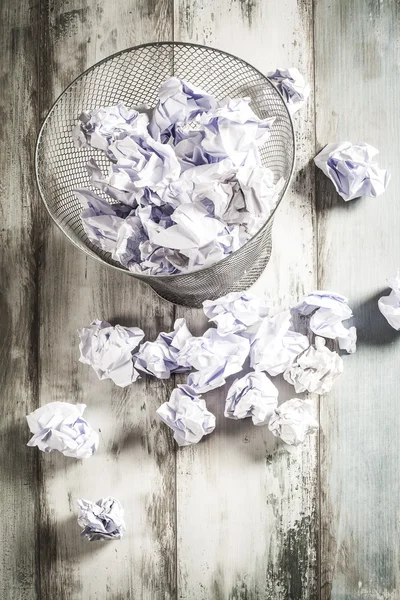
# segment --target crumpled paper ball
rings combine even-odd
[[[351,353],[356,352],[357,332],[355,327],[346,328],[342,322],[350,319],[353,315],[352,310],[348,304],[348,300],[345,296],[329,291],[317,290],[308,294],[298,303],[291,310],[292,315],[297,313],[304,316],[310,316],[309,327],[312,332],[321,337],[338,340],[339,348]]]
[[[243,292],[232,292],[216,300],[207,300],[203,302],[203,311],[210,321],[214,322],[217,326],[218,331],[220,335],[225,335],[231,333],[244,333],[250,328],[259,324],[262,318],[268,315],[268,308],[261,299],[245,291]]]
[[[75,144],[78,148],[90,146],[108,153],[111,143],[128,135],[138,136],[147,134],[147,128],[149,121],[147,114],[138,112],[137,110],[126,108],[123,103],[114,106],[97,109],[88,112],[84,111],[79,118],[79,122],[74,129],[72,134]]]
[[[179,385],[173,391],[169,400],[160,406],[156,411],[161,420],[174,431],[174,440],[181,446],[188,446],[199,442],[203,436],[211,433],[215,428],[216,417],[210,412],[207,409],[205,400],[194,392],[188,385]]]
[[[91,542],[94,541],[117,540],[123,538],[123,533],[126,529],[124,518],[124,511],[119,501],[112,497],[107,497],[94,502],[81,498],[77,500],[79,512],[78,519],[78,524],[83,528],[81,535]]]
[[[325,345],[325,340],[317,336],[315,339],[315,346],[310,346],[306,351],[299,355],[289,369],[287,369],[283,375],[284,379],[294,386],[297,394],[306,391],[313,393],[324,394],[330,391],[335,381],[343,372],[343,360],[337,353],[330,350]]]
[[[106,321],[95,320],[90,325],[78,331],[80,338],[80,356],[79,361],[92,366],[100,380],[110,379],[118,386],[125,387],[136,381],[139,375],[134,366],[132,353],[144,337],[144,333],[139,327],[124,327],[120,325],[113,326]]]
[[[310,400],[303,400],[294,398],[281,404],[274,412],[270,419],[268,427],[275,437],[280,437],[286,444],[296,446],[304,442],[306,436],[313,433],[318,430],[319,425],[315,418],[310,414],[311,404]]]
[[[269,375],[274,376],[284,372],[293,362],[298,354],[305,350],[309,345],[309,339],[304,335],[295,331],[290,311],[283,311],[272,317],[267,317],[263,319],[257,333],[252,337],[250,352],[250,363],[253,369],[257,371],[267,371]]]
[[[380,297],[378,301],[378,306],[381,313],[384,316],[391,327],[398,331],[400,330],[400,280],[399,275],[388,279],[387,280],[388,285],[392,290],[389,295]]]
[[[205,393],[225,384],[226,377],[240,371],[248,355],[250,347],[249,340],[238,335],[234,334],[221,335],[216,328],[209,328],[203,336],[190,338],[182,348],[178,358],[180,364],[194,367],[197,371],[190,374],[187,381],[190,387],[198,394]]]
[[[178,361],[180,351],[187,341],[193,337],[188,328],[186,323],[186,319],[180,318],[175,321],[173,331],[168,333],[161,332],[153,342],[147,341],[141,345],[136,355],[135,367],[143,372],[161,379],[168,379],[174,373],[180,373],[189,370],[190,366],[183,365]]]
[[[243,377],[235,380],[229,389],[227,395],[224,414],[226,418],[237,419],[242,419],[250,416],[254,425],[267,425],[277,405],[278,395],[278,390],[264,372],[250,372]]]
[[[98,433],[94,431],[82,416],[86,408],[86,404],[72,404],[64,402],[50,402],[26,416],[29,428],[33,435],[27,445],[32,447],[36,446],[42,451],[48,453],[57,450],[66,456],[80,459],[90,457],[96,451],[99,441]]]
[[[304,78],[297,68],[291,68],[283,69],[279,68],[274,71],[267,73],[267,77],[271,80],[274,85],[281,93],[287,105],[289,111],[291,115],[294,115],[297,111],[301,109],[310,94],[310,87],[308,83],[306,83]]]
[[[330,143],[315,157],[314,162],[332,182],[339,195],[346,201],[352,200],[362,196],[377,197],[385,191],[391,176],[389,171],[379,168],[377,163],[373,159],[380,152],[371,145],[361,142],[354,144],[347,141],[338,143]]]

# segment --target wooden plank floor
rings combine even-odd
[[[0,344],[2,401],[0,405],[0,507],[0,600],[396,600],[400,599],[399,538],[400,483],[397,402],[398,337],[378,313],[376,300],[400,262],[398,179],[400,121],[398,107],[400,33],[398,0],[156,0],[63,0],[1,1],[0,10],[2,150],[1,162]],[[314,287],[334,289],[349,296],[361,338],[357,354],[345,358],[345,373],[332,394],[313,399],[315,414],[321,418],[321,432],[295,451],[288,451],[262,428],[223,419],[224,388],[208,395],[208,404],[217,417],[217,430],[202,445],[177,451],[169,431],[155,421],[155,408],[167,399],[175,382],[143,381],[123,390],[97,379],[93,371],[79,363],[76,330],[97,317],[127,325],[140,325],[149,337],[171,329],[175,317],[186,316],[194,333],[200,333],[206,325],[201,311],[180,309],[158,299],[148,287],[88,260],[53,226],[39,200],[34,181],[33,158],[37,128],[55,98],[70,81],[95,62],[123,48],[145,42],[173,39],[207,44],[238,55],[265,72],[277,66],[297,66],[311,83],[312,93],[306,107],[294,118],[298,156],[294,181],[279,210],[274,227],[272,260],[254,290],[280,310]],[[344,139],[369,141],[381,150],[381,164],[392,169],[393,177],[387,193],[377,200],[364,199],[345,204],[320,173],[315,173],[311,159],[327,142]],[[44,455],[25,445],[29,435],[24,416],[37,406],[56,400],[87,403],[87,420],[102,433],[97,455],[80,463],[56,454]],[[76,522],[76,499],[81,496],[96,499],[112,492],[125,506],[128,530],[122,542],[98,545],[81,540]],[[293,389],[279,381],[281,401],[293,396]]]
[[[400,596],[399,550],[398,546],[400,497],[398,416],[396,383],[400,354],[399,337],[380,315],[376,301],[385,289],[385,277],[399,268],[400,241],[395,232],[400,223],[398,170],[400,122],[396,93],[389,92],[390,87],[399,83],[400,3],[395,1],[371,2],[357,0],[353,2],[317,2],[315,13],[315,49],[324,49],[315,53],[317,151],[328,142],[346,139],[367,141],[381,150],[380,162],[392,170],[392,180],[386,194],[375,201],[365,198],[343,205],[318,172],[317,179],[318,252],[318,277],[320,286],[337,289],[348,296],[355,311],[355,323],[359,329],[358,352],[345,361],[345,373],[329,398],[321,399],[321,580],[323,600],[355,598],[397,600]]]

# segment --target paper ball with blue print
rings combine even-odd
[[[338,194],[346,201],[352,200],[362,196],[367,196],[375,198],[385,191],[391,176],[389,171],[379,168],[374,158],[380,151],[366,143],[361,142],[354,144],[346,141],[338,143],[330,143],[315,157],[314,162],[332,182]]]
[[[285,69],[278,68],[274,71],[267,72],[267,76],[282,95],[285,101],[291,115],[293,115],[302,108],[310,93],[310,85],[305,80],[303,76],[298,69],[293,67]]]
[[[41,451],[48,453],[57,450],[66,456],[81,459],[91,457],[98,447],[99,436],[82,416],[87,406],[83,404],[72,404],[65,402],[51,402],[35,410],[26,417],[30,431],[33,435],[27,445],[32,447],[37,446]]]
[[[215,328],[209,328],[203,336],[190,338],[183,347],[178,358],[179,363],[198,370],[189,375],[187,382],[192,389],[198,394],[205,393],[225,384],[226,377],[240,371],[249,353],[250,346],[249,340],[238,335],[234,334],[221,335]]]
[[[141,345],[138,352],[135,357],[135,367],[141,371],[154,376],[160,379],[168,379],[172,373],[180,373],[189,370],[190,366],[183,364],[179,357],[179,353],[189,339],[193,337],[188,328],[184,318],[180,318],[175,321],[173,331],[168,333],[161,332],[153,342],[148,341]]]
[[[116,106],[106,107],[89,111],[85,111],[80,115],[78,123],[73,131],[73,138],[75,143],[78,148],[85,147],[92,147],[103,151],[108,154],[111,143],[128,135],[139,136],[148,135],[147,127],[149,122],[149,118],[145,112],[139,112],[135,109],[126,108],[122,102]]]
[[[207,409],[205,400],[194,392],[189,386],[183,384],[174,389],[169,400],[159,407],[156,412],[161,420],[174,431],[174,440],[181,446],[187,446],[198,443],[204,435],[210,434],[215,428],[216,417],[210,412]]]
[[[243,333],[260,323],[261,319],[268,315],[268,308],[262,300],[248,292],[231,292],[216,300],[207,300],[203,302],[203,311],[210,321],[216,323],[219,335],[225,335],[231,333]]]
[[[251,372],[243,377],[235,380],[229,389],[227,395],[224,414],[226,418],[235,419],[241,419],[251,417],[254,425],[267,425],[277,405],[278,397],[278,390],[264,372]]]
[[[297,356],[310,346],[307,336],[295,331],[290,311],[283,311],[272,317],[267,317],[262,320],[261,324],[256,333],[252,338],[250,352],[250,363],[253,369],[257,371],[265,371],[272,376],[282,373],[291,366]]]
[[[77,500],[79,512],[78,517],[78,524],[82,527],[81,536],[85,537],[90,542],[94,541],[117,540],[121,539],[126,528],[124,517],[124,512],[121,503],[116,499],[112,497],[107,497],[94,502],[81,498]]]

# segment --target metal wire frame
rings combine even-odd
[[[205,299],[215,299],[229,292],[247,289],[257,280],[268,262],[271,254],[271,232],[274,214],[287,189],[293,173],[295,158],[295,142],[292,121],[282,96],[263,74],[246,62],[230,54],[210,47],[178,42],[159,42],[132,47],[110,56],[91,67],[71,83],[56,101],[45,119],[38,135],[35,157],[36,178],[41,197],[53,220],[73,244],[92,258],[117,270],[146,282],[162,297],[176,304],[199,307]],[[127,105],[146,104],[153,107],[156,103],[158,87],[171,75],[185,79],[221,99],[225,97],[250,97],[252,110],[261,118],[276,116],[270,139],[260,150],[262,163],[274,172],[276,181],[282,177],[286,180],[275,209],[261,229],[241,248],[210,267],[189,273],[165,276],[150,276],[133,274],[88,240],[80,219],[81,205],[72,192],[76,187],[90,187],[86,166],[88,159],[93,156],[102,168],[107,169],[108,160],[101,152],[90,149],[76,149],[72,141],[71,132],[82,110],[123,102]]]

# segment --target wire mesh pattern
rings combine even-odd
[[[146,282],[162,297],[177,304],[199,307],[205,299],[215,299],[231,291],[239,291],[250,287],[259,277],[270,259],[273,213],[257,234],[238,250],[210,267],[190,273],[166,276],[150,276],[133,274],[105,252],[91,243],[87,237],[80,218],[82,207],[72,191],[80,187],[91,188],[85,163],[93,156],[104,171],[110,163],[101,152],[93,149],[76,149],[72,139],[71,132],[82,110],[123,103],[128,106],[143,104],[154,106],[158,100],[157,93],[162,82],[172,75],[185,79],[221,99],[225,97],[250,97],[252,110],[261,118],[276,116],[269,141],[260,150],[262,164],[273,171],[277,182],[282,176],[286,183],[279,196],[278,205],[285,192],[293,171],[295,151],[293,128],[286,106],[280,94],[265,76],[244,61],[221,51],[202,46],[181,43],[167,42],[138,46],[113,55],[83,73],[60,96],[48,114],[39,134],[36,151],[36,175],[40,194],[51,216],[67,237],[80,249],[93,258]],[[110,202],[110,197],[102,195]]]

